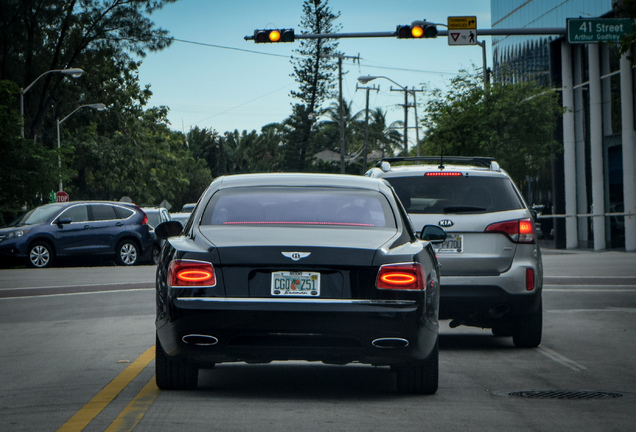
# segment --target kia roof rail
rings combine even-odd
[[[444,169],[444,163],[450,162],[453,163],[460,163],[488,168],[493,171],[501,171],[501,168],[494,158],[490,157],[475,157],[453,156],[419,156],[415,157],[390,157],[382,159],[376,163],[376,167],[380,168],[384,171],[390,170],[390,163],[401,162],[429,162],[440,163],[439,169]]]

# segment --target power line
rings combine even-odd
[[[178,42],[208,47],[249,53],[290,59],[293,57],[288,55],[270,53],[233,47],[214,44],[207,43],[174,38],[171,37],[166,39]],[[456,75],[454,72],[432,71],[406,68],[401,68],[386,66],[368,65],[367,63],[366,67],[378,69],[412,72],[419,73]]]

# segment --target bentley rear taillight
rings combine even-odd
[[[170,263],[168,278],[168,282],[171,287],[210,287],[216,285],[216,279],[213,265],[209,262],[188,260],[175,260]]]
[[[376,285],[377,289],[398,290],[421,290],[425,289],[425,271],[422,265],[418,263],[406,263],[402,264],[393,264],[381,266],[377,276]]]

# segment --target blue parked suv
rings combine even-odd
[[[0,259],[26,259],[26,263],[31,267],[40,268],[50,267],[58,257],[80,257],[93,256],[112,257],[118,265],[128,266],[137,264],[147,255],[151,253],[153,242],[145,213],[136,205],[120,202],[98,201],[77,201],[72,202],[47,204],[31,210],[9,227],[0,229]]]

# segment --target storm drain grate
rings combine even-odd
[[[580,391],[558,390],[530,390],[528,391],[523,391],[501,392],[499,395],[532,399],[548,399],[571,400],[588,400],[611,399],[616,399],[627,395],[625,393],[601,391]]]

